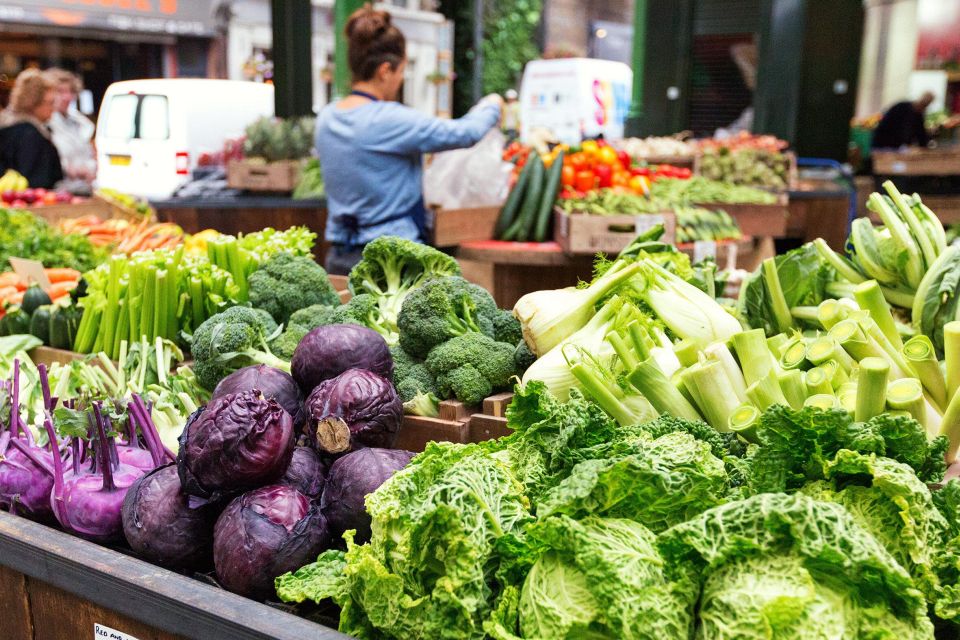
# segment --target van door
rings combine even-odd
[[[112,188],[138,196],[157,199],[168,197],[187,177],[187,166],[180,167],[172,136],[169,98],[165,95],[129,92],[110,95],[98,129],[98,186]]]

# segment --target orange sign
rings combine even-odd
[[[174,35],[213,35],[215,28],[213,13],[214,0],[0,0],[0,22],[42,24],[54,24],[68,27],[103,28],[138,32],[163,33]]]

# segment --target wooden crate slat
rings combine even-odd
[[[507,423],[506,418],[502,417],[479,414],[475,414],[470,418],[469,426],[468,441],[475,443],[481,442],[509,435],[512,431],[507,428]]]
[[[419,416],[405,415],[403,421],[395,448],[418,452],[423,451],[427,443],[431,441],[444,441],[462,443],[467,442],[468,428],[466,422],[454,421]]]
[[[501,417],[505,417],[506,408],[512,400],[514,395],[512,392],[505,392],[490,396],[483,401],[483,414],[490,416]]]
[[[672,211],[652,214],[640,213],[633,215],[597,215],[581,213],[567,213],[557,208],[554,212],[554,241],[558,243],[566,255],[593,255],[599,252],[617,254],[626,247],[641,233],[657,222],[662,223],[664,227],[663,242],[672,243],[675,237],[676,218]]]
[[[438,208],[431,210],[432,224],[432,245],[439,247],[450,247],[457,246],[464,242],[486,240],[493,238],[495,224],[500,212],[500,206],[457,209],[446,209]]]

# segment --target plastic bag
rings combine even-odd
[[[473,147],[437,153],[424,171],[423,190],[425,203],[429,206],[438,206],[448,210],[483,207],[499,206],[505,201],[508,191],[508,182],[512,164],[501,160],[506,137],[495,127],[489,132]]]

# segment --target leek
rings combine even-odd
[[[786,301],[778,275],[775,258],[768,258],[763,260],[761,268],[764,282],[767,288],[772,311],[778,332],[785,332],[793,326],[793,319],[789,306]]]
[[[926,426],[927,410],[920,381],[914,378],[901,378],[888,383],[886,404],[890,409],[907,411],[920,424]]]
[[[674,351],[680,363],[684,367],[688,367],[693,365],[697,362],[699,349],[695,343],[689,340],[682,340],[674,345]]]
[[[890,365],[885,359],[870,357],[861,361],[857,385],[857,390],[855,418],[858,422],[866,421],[884,411],[886,402],[887,381],[890,370]]]
[[[729,431],[735,433],[750,442],[754,443],[758,442],[756,431],[757,425],[759,424],[761,413],[757,408],[749,404],[742,404],[735,409],[730,415],[728,422]]]
[[[786,370],[797,369],[805,369],[809,367],[809,363],[806,359],[806,345],[801,335],[796,335],[784,348],[779,362],[781,367]]]
[[[845,305],[834,299],[830,299],[822,301],[817,310],[817,317],[818,321],[824,328],[828,330],[848,316],[849,311]]]
[[[815,367],[805,372],[804,377],[804,381],[809,395],[826,394],[833,394],[834,390],[826,370],[820,367]]]
[[[855,299],[861,308],[867,312],[894,347],[901,350],[903,345],[889,306],[882,293],[878,283],[874,280],[859,284],[854,292]]]
[[[628,377],[629,382],[642,394],[659,413],[671,415],[689,420],[702,420],[701,416],[680,391],[662,372],[652,359],[647,359],[640,363]]]
[[[869,357],[883,357],[883,351],[869,338],[855,319],[849,318],[836,324],[829,330],[827,335],[837,341],[855,360],[859,361]]]
[[[802,407],[807,396],[807,393],[803,378],[803,372],[799,370],[789,370],[778,375],[778,383],[787,402],[792,409],[798,410]]]
[[[940,435],[946,436],[949,440],[949,444],[946,456],[947,463],[950,464],[954,462],[957,456],[958,448],[960,448],[960,393],[954,393],[943,415],[940,428]]]
[[[945,324],[943,328],[944,339],[945,369],[946,373],[945,378],[947,397],[952,399],[956,396],[960,387],[960,321],[952,321]]]
[[[695,366],[686,370],[683,375],[685,384],[697,401],[701,412],[706,418],[708,423],[719,431],[727,431],[730,414],[740,405],[722,366],[716,362],[707,362]]]
[[[846,371],[850,371],[856,363],[853,359],[840,345],[834,338],[827,336],[822,336],[811,341],[806,347],[805,358],[815,365],[819,365],[829,360],[834,360]]]
[[[725,345],[721,343],[714,343],[707,347],[704,352],[708,360],[718,362],[723,368],[734,392],[740,402],[746,402],[747,398],[746,392],[747,386],[740,368],[733,356]]]
[[[764,332],[761,328],[735,334],[732,339],[732,343],[740,363],[744,379],[747,385],[751,384],[762,378],[769,372],[774,370],[775,363],[765,342]]]
[[[836,360],[827,360],[819,365],[826,373],[834,390],[838,389],[842,385],[849,381],[849,372],[839,365]]]
[[[765,410],[774,405],[787,405],[788,403],[782,391],[775,373],[771,370],[765,376],[748,387],[746,393],[751,403],[763,410]]]
[[[790,338],[785,333],[779,333],[766,339],[766,346],[775,359],[779,359],[783,348],[789,342]]]
[[[812,407],[825,410],[835,409],[840,407],[837,397],[832,394],[815,394],[807,398],[804,403],[804,406]]]
[[[931,398],[933,404],[941,410],[945,410],[947,403],[947,388],[943,372],[936,358],[934,347],[930,338],[925,335],[917,335],[907,341],[901,351],[911,370],[921,382],[924,388]]]
[[[841,388],[837,390],[836,395],[842,408],[853,415],[856,409],[857,391],[857,385],[854,383],[849,383],[841,386]]]

